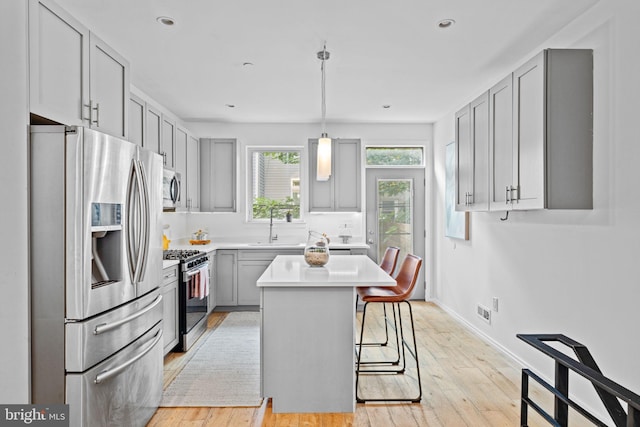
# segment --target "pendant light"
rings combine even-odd
[[[325,129],[326,104],[325,85],[325,61],[329,59],[330,53],[326,51],[326,45],[323,46],[323,50],[317,53],[317,57],[322,61],[321,66],[321,73],[322,113],[322,129],[321,136],[318,141],[317,158],[317,173],[316,180],[321,181],[325,181],[329,180],[331,173],[331,140],[328,136]]]

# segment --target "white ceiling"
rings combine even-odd
[[[436,120],[470,100],[510,71],[539,45],[598,0],[328,0],[323,2],[310,0],[56,0],[60,5],[131,62],[131,83],[183,119],[222,122],[319,122],[321,115],[320,62],[316,55],[325,41],[331,56],[326,65],[327,122],[429,123]],[[437,28],[437,22],[445,18],[455,19],[456,25],[446,30]],[[177,22],[171,28],[155,22],[158,16],[170,16]]]

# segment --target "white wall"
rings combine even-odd
[[[306,150],[308,139],[319,137],[320,124],[224,124],[201,122],[189,122],[186,126],[199,137],[210,138],[236,138],[238,142],[238,213],[221,213],[163,214],[164,221],[171,226],[172,239],[188,237],[183,234],[206,228],[214,239],[223,240],[241,239],[266,240],[270,231],[268,225],[246,223],[247,189],[247,177],[246,150],[248,146],[299,146],[303,148],[302,177],[308,176]],[[431,154],[432,124],[327,124],[330,137],[339,138],[360,138],[363,147],[367,145],[424,145],[427,153]],[[306,229],[311,229],[324,232],[337,239],[338,225],[345,222],[353,223],[354,241],[364,242],[364,213],[307,213],[304,217],[304,224],[276,224],[273,232],[278,234],[280,241],[306,241]],[[308,191],[308,185],[303,178],[302,185],[303,192]],[[365,189],[363,180],[363,197]]]
[[[521,61],[523,62],[545,47],[581,47],[594,49],[594,209],[589,211],[546,211],[512,212],[507,222],[499,221],[500,213],[471,213],[470,242],[449,240],[439,231],[435,252],[437,256],[436,289],[438,303],[550,380],[554,378],[550,360],[516,338],[516,333],[562,333],[588,346],[605,375],[636,392],[640,392],[640,371],[637,366],[640,344],[635,330],[640,321],[640,283],[637,269],[640,259],[640,227],[638,219],[640,204],[640,177],[637,115],[640,110],[640,57],[638,53],[640,2],[633,0],[603,0]],[[444,230],[444,165],[445,145],[454,139],[452,112],[436,123],[434,130],[436,213],[436,230]],[[570,388],[578,399],[600,413],[604,412],[592,389],[579,378],[575,385],[572,376]],[[492,297],[499,297],[499,312],[493,314],[491,326],[474,314],[477,302],[490,307]],[[477,93],[470,93],[460,106],[489,87],[479,87]],[[520,64],[515,64],[503,74],[494,76],[496,82]]]
[[[0,338],[3,349],[0,354],[0,400],[3,404],[20,403],[29,403],[29,341],[28,234],[27,129],[28,119],[27,90],[27,1],[9,1],[3,3],[2,10],[4,23],[0,26],[0,50],[2,57],[0,64],[0,128],[2,132],[0,143],[3,161],[0,170],[0,200],[4,201],[0,216],[3,225],[0,251]]]

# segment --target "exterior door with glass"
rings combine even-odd
[[[366,173],[366,237],[369,247],[368,256],[379,264],[385,251],[388,246],[396,246],[400,248],[400,254],[398,260],[398,268],[407,253],[412,253],[425,259],[425,177],[423,168],[367,168]],[[412,299],[425,299],[425,289],[424,268],[422,268]]]

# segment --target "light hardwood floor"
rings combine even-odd
[[[520,367],[461,325],[436,305],[424,302],[413,302],[423,391],[422,402],[415,404],[358,404],[354,414],[272,414],[270,402],[264,402],[260,408],[159,408],[147,427],[274,426],[367,426],[371,427],[406,426],[518,426],[520,414]],[[415,384],[404,384],[395,376],[361,376],[362,393],[391,393],[415,389]],[[202,337],[188,353],[170,353],[165,359],[164,387],[171,382],[202,341]],[[530,386],[530,393],[548,410],[552,410],[552,401],[548,395],[535,386]],[[226,313],[212,313],[209,318],[209,333],[224,320]],[[547,425],[541,418],[530,412],[530,427]],[[380,319],[381,315],[367,315],[367,326],[373,318]],[[380,325],[372,322],[372,330],[381,331]],[[409,364],[410,375],[415,373],[415,365]],[[571,426],[585,425],[579,421],[572,421]]]

